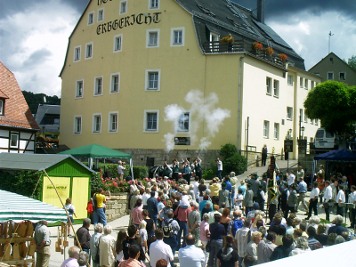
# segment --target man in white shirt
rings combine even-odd
[[[238,252],[239,260],[239,266],[243,266],[242,265],[243,260],[246,255],[246,251],[247,247],[248,244],[251,239],[251,235],[250,231],[251,221],[248,219],[247,218],[244,222],[244,227],[243,227],[236,232],[235,238]]]
[[[216,159],[217,167],[217,176],[220,180],[221,182],[222,178],[223,164],[221,160],[218,158]]]
[[[180,266],[191,267],[200,267],[204,265],[205,261],[205,255],[202,249],[197,247],[194,245],[196,241],[194,236],[192,234],[188,234],[185,238],[186,240],[186,244],[188,244],[184,247],[179,249],[178,259],[179,259]]]
[[[295,182],[295,178],[296,178],[294,174],[291,172],[288,176],[287,181],[288,187],[294,183]]]
[[[151,244],[149,250],[150,262],[150,266],[156,266],[156,262],[160,259],[165,259],[168,263],[168,267],[171,267],[170,261],[171,263],[174,259],[174,255],[173,255],[171,247],[163,241],[164,234],[162,229],[159,228],[155,230],[155,235],[157,239],[156,241]]]
[[[313,188],[310,194],[309,206],[309,210],[307,219],[311,218],[312,210],[314,211],[314,215],[318,215],[318,208],[317,206],[318,202],[318,198],[320,191],[318,187],[318,183],[316,182],[313,183]]]
[[[339,190],[335,199],[335,201],[337,204],[337,214],[344,216],[345,206],[344,208],[345,200],[345,195],[343,186],[339,185]]]
[[[325,187],[326,185],[324,192],[324,207],[326,216],[326,220],[329,221],[330,221],[330,206],[331,208],[333,203],[332,194],[332,186],[331,188],[330,180],[326,180],[325,183]]]

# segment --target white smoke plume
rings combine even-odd
[[[164,135],[167,153],[174,148],[174,138],[178,131],[178,121],[183,112],[190,112],[189,125],[189,136],[191,139],[191,145],[199,141],[199,150],[205,150],[211,145],[211,140],[219,131],[225,119],[231,116],[229,110],[216,107],[219,101],[218,97],[215,93],[211,93],[204,98],[203,92],[198,90],[192,90],[185,95],[185,100],[190,106],[187,110],[176,104],[172,104],[165,107],[165,121],[170,121],[173,125],[173,132]],[[204,123],[207,134],[199,140],[197,140],[197,132],[199,128],[203,126]]]

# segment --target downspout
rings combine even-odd
[[[240,56],[239,60],[238,79],[238,83],[237,88],[238,92],[237,107],[237,140],[236,138],[237,147],[240,151],[246,148],[246,158],[248,155],[247,156],[248,139],[248,133],[246,132],[244,143],[246,143],[243,145],[242,137],[243,133],[243,113],[242,115],[243,107],[243,97],[244,77],[244,56]]]

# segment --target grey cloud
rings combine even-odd
[[[42,50],[38,50],[31,54],[28,59],[25,60],[22,67],[27,68],[31,67],[32,66],[37,66],[42,64],[46,59],[52,55],[52,53],[47,49],[40,49]]]

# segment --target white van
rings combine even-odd
[[[314,142],[315,149],[336,149],[338,146],[337,138],[335,134],[327,131],[323,128],[319,128],[316,133],[315,135]]]

